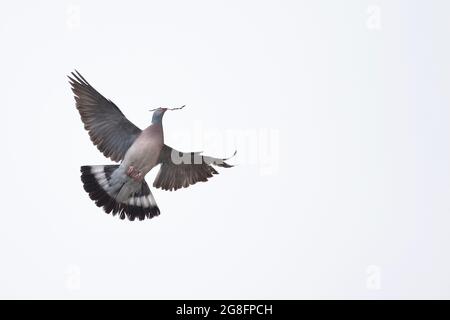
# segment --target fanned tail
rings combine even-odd
[[[147,183],[143,180],[137,187],[136,190],[129,195],[126,200],[118,201],[117,196],[124,185],[129,182],[129,178],[124,172],[120,172],[119,165],[98,165],[94,166],[81,166],[81,178],[85,190],[98,207],[103,207],[104,211],[109,214],[112,213],[113,216],[118,215],[122,220],[126,217],[133,222],[136,218],[139,220],[150,219],[160,214],[159,209]]]

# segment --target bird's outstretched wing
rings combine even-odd
[[[126,152],[140,133],[142,131],[128,120],[116,105],[111,101],[104,97],[97,91],[76,71],[69,77],[72,90],[75,96],[76,106],[80,114],[85,128],[88,132],[91,140],[104,155],[114,161],[118,161],[122,160]]]
[[[172,191],[183,187],[185,188],[200,181],[206,181],[215,174],[219,173],[211,166],[213,165],[226,168],[232,167],[232,165],[227,164],[224,159],[215,158],[206,156],[202,156],[199,152],[184,153],[176,150],[164,144],[160,154],[158,163],[162,164],[153,184],[154,187]]]

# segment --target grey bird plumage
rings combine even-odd
[[[178,151],[164,144],[164,136],[162,120],[167,108],[159,108],[154,111],[151,124],[143,131],[131,123],[113,102],[105,98],[88,83],[76,70],[69,77],[70,84],[75,97],[76,107],[79,112],[83,123],[93,143],[104,156],[121,164],[113,165],[81,166],[81,178],[85,190],[93,201],[108,214],[117,215],[122,219],[128,218],[130,220],[152,218],[161,213],[145,179],[146,174],[155,167],[161,165],[153,184],[155,188],[171,191],[187,187],[201,181],[206,181],[218,172],[212,166],[228,168],[232,167],[222,159],[205,156],[197,152],[186,153]]]

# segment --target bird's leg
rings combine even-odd
[[[141,182],[143,180],[143,176],[142,172],[137,169],[133,166],[129,166],[127,170],[127,175],[137,182]]]

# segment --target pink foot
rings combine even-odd
[[[135,166],[130,166],[127,170],[127,175],[136,181],[139,182],[143,180],[143,177],[142,172],[141,172],[134,167]]]

